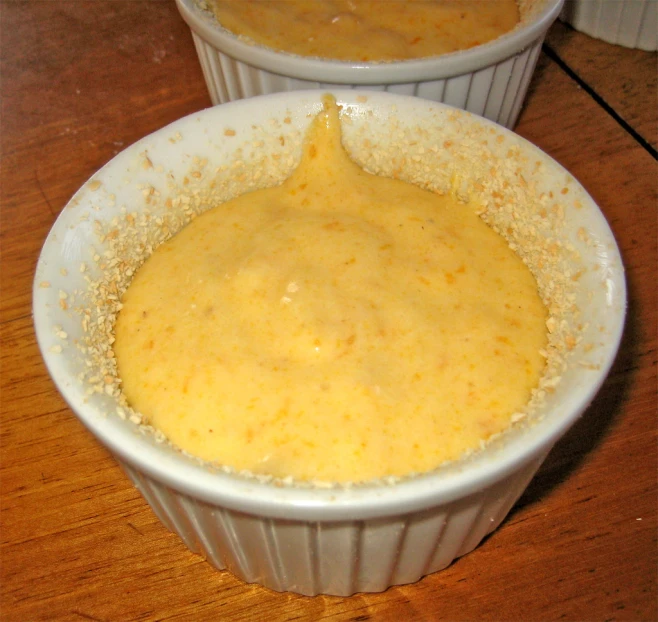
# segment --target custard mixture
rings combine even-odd
[[[470,48],[490,41],[512,30],[520,20],[517,0],[239,0],[206,0],[221,25],[233,33],[270,48],[303,56],[349,61],[392,61],[433,56]]]
[[[339,110],[329,99],[308,130],[300,165],[281,186],[250,192],[207,211],[158,248],[139,269],[123,297],[114,346],[124,393],[131,406],[179,447],[205,460],[258,474],[309,481],[352,482],[427,471],[461,457],[510,425],[512,415],[524,408],[542,373],[546,314],[532,274],[503,239],[476,215],[477,202],[466,204],[398,180],[372,175],[355,164],[342,147]]]

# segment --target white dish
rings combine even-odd
[[[351,88],[393,92],[398,94],[413,95],[441,102],[476,113],[511,128],[515,125],[547,30],[559,14],[564,0],[526,0],[520,3],[525,17],[516,29],[493,41],[471,49],[426,59],[381,63],[354,63],[301,57],[250,44],[219,26],[212,13],[202,8],[200,0],[176,0],[179,11],[190,27],[212,102],[216,104],[268,93],[316,88],[324,89]]]
[[[567,0],[560,15],[560,19],[569,23],[577,30],[600,40],[630,48],[635,48],[647,51],[656,51],[658,47],[658,0]]]
[[[222,105],[186,117],[142,139],[115,157],[82,187],[59,216],[43,246],[34,281],[33,310],[38,343],[53,380],[75,414],[114,455],[165,525],[179,534],[190,549],[205,556],[216,568],[226,568],[247,582],[257,582],[276,590],[347,595],[360,591],[381,591],[394,584],[410,583],[445,566],[472,549],[503,520],[552,447],[589,405],[609,370],[619,343],[625,315],[625,281],[619,252],[605,218],[584,189],[561,166],[519,136],[479,117],[427,100],[384,93],[333,91],[349,118],[343,125],[347,146],[369,139],[371,154],[390,153],[390,145],[419,155],[406,161],[451,175],[453,163],[462,161],[462,188],[472,187],[489,168],[472,167],[474,153],[485,154],[501,163],[501,181],[521,182],[538,194],[537,210],[564,215],[544,228],[542,215],[535,219],[539,234],[556,239],[555,251],[564,255],[565,278],[573,284],[573,301],[580,309],[578,318],[565,319],[581,324],[580,339],[567,356],[561,382],[549,390],[536,421],[522,423],[467,460],[390,485],[376,484],[327,489],[284,485],[212,469],[180,453],[141,426],[117,415],[117,397],[91,388],[94,360],[75,346],[87,336],[79,309],[90,305],[89,282],[101,278],[111,242],[98,237],[99,230],[111,231],[127,213],[139,220],[148,212],[153,220],[193,203],[216,176],[227,180],[229,194],[242,190],[234,181],[266,153],[280,149],[284,170],[262,176],[264,186],[284,177],[293,166],[304,129],[321,106],[321,90],[264,96]],[[106,314],[92,309],[91,322]]]

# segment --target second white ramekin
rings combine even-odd
[[[524,16],[520,25],[513,31],[491,42],[466,50],[426,59],[381,63],[355,63],[300,57],[251,44],[220,27],[212,14],[201,8],[198,0],[176,0],[180,13],[190,28],[213,105],[269,93],[317,88],[328,90],[339,88],[356,88],[416,96],[440,102],[478,114],[509,128],[515,126],[547,30],[559,14],[564,0],[526,0],[520,3]]]
[[[566,0],[564,7],[560,15],[560,19],[569,23],[577,30],[592,37],[614,44],[630,48],[635,48],[647,51],[656,51],[658,47],[658,0]]]

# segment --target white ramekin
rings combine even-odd
[[[560,15],[560,19],[570,24],[577,30],[600,40],[630,48],[635,48],[647,51],[656,51],[658,47],[658,0],[567,0]]]
[[[398,94],[413,95],[445,103],[483,116],[509,128],[515,125],[547,30],[559,14],[564,0],[526,0],[521,3],[525,17],[516,29],[494,41],[471,49],[427,59],[384,63],[356,63],[300,57],[251,44],[220,27],[212,14],[201,8],[198,0],[176,0],[180,13],[190,27],[201,65],[213,104],[269,93],[316,88],[324,89],[351,88],[393,92]]]
[[[394,483],[335,488],[303,487],[216,470],[179,452],[125,415],[115,396],[93,389],[94,361],[79,346],[85,341],[85,323],[107,321],[102,310],[85,319],[79,309],[90,305],[86,292],[116,258],[107,250],[110,236],[101,235],[128,215],[133,222],[145,218],[160,227],[175,205],[184,205],[217,175],[226,173],[231,183],[272,145],[296,144],[313,115],[322,108],[321,90],[263,96],[222,105],[186,117],[132,145],[107,164],[82,187],[59,216],[45,242],[37,265],[33,293],[33,314],[38,343],[53,380],[75,414],[114,455],[163,523],[217,568],[226,568],[246,582],[256,582],[275,590],[339,595],[382,590],[394,584],[410,583],[449,564],[472,549],[503,520],[553,446],[591,402],[607,374],[619,344],[625,315],[625,279],[617,246],[603,215],[583,188],[558,164],[519,136],[477,116],[420,98],[351,90],[333,91],[347,118],[343,124],[346,142],[364,139],[383,160],[413,148],[417,155],[404,160],[429,170],[449,168],[452,161],[465,160],[459,188],[477,186],[482,180],[468,178],[472,154],[486,151],[508,181],[541,192],[541,207],[533,222],[539,229],[546,214],[559,214],[561,225],[547,229],[551,247],[573,264],[573,304],[579,306],[580,337],[569,354],[560,383],[551,386],[539,413],[525,424],[519,424],[471,457],[429,473]],[[203,169],[213,174],[193,185]],[[394,166],[404,174],[404,163],[395,159]]]

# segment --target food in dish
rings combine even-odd
[[[132,406],[173,443],[193,455],[240,470],[303,481],[353,482],[428,471],[447,461],[459,459],[508,427],[514,415],[523,410],[543,371],[547,316],[532,273],[506,242],[479,218],[477,199],[465,204],[453,193],[440,195],[402,181],[369,174],[352,161],[341,144],[339,113],[330,97],[308,132],[300,165],[283,184],[241,195],[202,214],[150,255],[123,296],[114,346],[124,394]]]
[[[205,0],[221,25],[233,33],[275,50],[306,56],[349,61],[391,61],[428,57],[471,48],[495,39],[513,29],[520,22],[519,9],[516,0],[425,0],[418,1],[396,0],[288,0],[282,1],[246,0],[239,2],[228,0]]]

